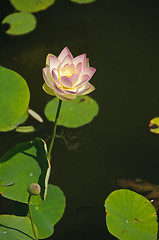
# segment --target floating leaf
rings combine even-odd
[[[60,189],[59,187],[52,185],[49,184],[48,187],[48,193],[45,200],[38,206],[31,206],[31,209],[33,217],[34,224],[35,224],[38,230],[39,236],[40,239],[49,237],[50,236],[53,234],[53,226],[60,220],[63,215],[65,208],[65,197],[63,193]]]
[[[16,9],[19,11],[30,12],[36,12],[42,10],[44,10],[50,6],[56,1],[54,0],[10,0],[11,3],[14,7]]]
[[[157,118],[153,118],[150,122],[149,124],[150,130],[150,131],[154,133],[159,134],[159,117],[155,117]]]
[[[33,221],[36,226],[38,230],[39,239],[47,238],[48,237],[52,235],[54,231],[54,225],[60,220],[63,215],[65,208],[66,203],[65,202],[65,197],[63,193],[59,187],[52,185],[48,184],[48,192],[45,201],[43,201],[40,205],[36,206],[35,205],[31,205],[31,209],[33,218]],[[14,206],[13,207],[13,213],[17,215],[24,216],[26,216],[28,212],[28,207],[26,204],[20,203],[15,202]]]
[[[74,2],[80,4],[85,4],[95,2],[97,0],[71,0],[69,1]]]
[[[45,197],[47,189],[48,177],[50,170],[49,163],[46,157],[47,152],[46,145],[42,139],[38,139],[33,140],[35,141],[21,143],[14,147],[8,152],[3,156],[0,162],[0,190],[1,194],[5,197],[13,200],[22,202],[27,203],[28,201],[29,194],[27,190],[28,186],[32,183],[38,183],[41,187],[41,195],[31,197],[31,204],[37,204],[41,203],[42,199]]]
[[[19,13],[14,13],[9,15],[3,19],[2,24],[8,23],[10,26],[6,33],[8,34],[15,35],[20,35],[28,33],[34,30],[36,26],[36,18],[31,13],[23,12],[17,12]]]
[[[59,117],[58,124],[67,127],[72,128],[76,128],[84,125],[92,121],[94,117],[98,114],[99,108],[97,102],[90,97],[86,96],[80,96],[74,100],[68,101],[63,101]],[[45,114],[48,120],[53,121],[55,121],[56,111],[59,99],[58,98],[54,98],[49,102],[48,102],[45,108]]]
[[[19,121],[21,122],[22,118],[25,119],[26,115],[25,116],[28,107],[30,96],[29,88],[28,87],[26,82],[20,75],[15,72],[8,69],[0,66],[0,131],[9,131],[14,129]]]
[[[3,240],[33,240],[35,239],[31,225],[30,219],[26,217],[21,217],[6,215],[0,215],[0,239]],[[36,232],[38,236],[38,233],[36,227],[35,228]]]
[[[105,202],[106,214],[106,221],[108,229],[114,236],[121,240],[133,240],[131,239],[140,240],[156,240],[157,238],[158,225],[157,222],[157,215],[155,210],[152,204],[144,197],[132,191],[128,190],[120,189],[122,190],[117,190],[111,193],[108,197]]]
[[[34,132],[35,130],[36,129],[32,126],[20,126],[16,128],[16,132],[27,133]]]

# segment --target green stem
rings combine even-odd
[[[54,142],[55,137],[56,133],[57,123],[61,107],[62,103],[62,101],[63,100],[59,99],[58,108],[57,109],[55,121],[54,125],[53,132],[50,145],[49,147],[48,154],[47,156],[49,161],[51,161],[51,153]]]
[[[33,231],[35,239],[36,240],[38,240],[37,231],[36,233],[35,227],[33,221],[33,219],[30,205],[31,194],[30,193],[28,200],[29,216],[30,215],[31,224]]]

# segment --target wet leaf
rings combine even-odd
[[[11,4],[13,5],[15,9],[19,11],[30,12],[35,12],[39,11],[44,10],[50,6],[56,1],[54,0],[39,0],[41,1],[37,0],[10,0]]]
[[[158,225],[157,220],[157,215],[155,210],[153,206],[149,201],[149,200],[142,196],[132,191],[124,189],[120,189],[122,190],[117,190],[111,193],[108,197],[105,202],[106,214],[106,219],[107,227],[111,234],[121,240],[133,240],[131,239],[140,240],[157,240]]]
[[[8,69],[0,66],[0,131],[8,131],[12,130],[16,127],[18,123],[22,123],[27,117],[27,110],[30,98],[30,94],[29,89],[25,80],[20,75],[15,72]]]
[[[36,18],[31,13],[21,12],[11,14],[4,18],[2,22],[2,24],[8,23],[10,26],[6,33],[8,34],[15,35],[20,35],[28,33],[34,30],[36,26]]]
[[[12,215],[0,215],[0,239],[3,240],[34,240],[34,236],[33,231],[31,225],[30,219],[26,217],[19,217]],[[38,236],[38,233],[36,227],[35,228]]]
[[[45,142],[41,139],[36,138],[34,141],[21,143],[14,147],[3,156],[0,162],[0,193],[5,197],[13,200],[22,202],[27,203],[28,201],[29,194],[27,190],[31,183],[38,183],[41,187],[41,194],[31,198],[31,204],[38,204],[42,202],[46,195],[48,180],[50,172],[50,166],[48,161],[46,157],[47,153],[46,146]]]
[[[92,121],[94,117],[98,114],[99,108],[97,102],[90,97],[86,96],[81,96],[77,98],[77,99],[69,101],[63,101],[59,117],[58,124],[67,127],[72,128],[76,128],[84,125],[87,124]],[[55,121],[56,111],[58,104],[59,99],[58,98],[54,98],[49,102],[48,102],[46,106],[44,111],[46,116],[49,121]]]

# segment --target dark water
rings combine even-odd
[[[149,120],[159,115],[159,3],[155,1],[131,0],[127,1],[121,0],[99,0],[92,4],[82,6],[72,3],[67,0],[56,0],[55,4],[47,10],[34,14],[37,18],[37,27],[32,33],[17,37],[13,37],[5,35],[1,26],[0,39],[0,65],[16,71],[25,78],[29,86],[31,93],[30,107],[42,115],[46,121],[43,126],[30,118],[26,124],[34,124],[37,130],[35,133],[26,135],[13,132],[7,133],[0,133],[0,156],[17,143],[30,140],[37,136],[47,140],[51,130],[51,125],[45,118],[43,114],[44,105],[52,98],[44,93],[41,87],[43,83],[41,70],[45,65],[45,57],[50,52],[56,55],[67,45],[75,56],[86,52],[92,66],[98,70],[90,82],[97,88],[90,96],[96,100],[100,107],[100,113],[91,124],[74,130],[58,129],[59,135],[63,130],[66,137],[70,134],[76,138],[69,143],[71,150],[66,147],[62,139],[57,138],[55,143],[52,173],[50,182],[61,187],[67,199],[67,206],[63,219],[55,226],[55,233],[50,239],[62,240],[101,239],[116,239],[108,233],[105,223],[104,201],[110,192],[118,188],[112,181],[122,178],[129,179],[141,178],[155,184],[159,184],[159,136],[150,133],[148,127]],[[14,10],[7,0],[1,0],[0,15],[1,19]],[[1,211],[7,213],[8,205],[2,205],[5,201],[1,201]]]

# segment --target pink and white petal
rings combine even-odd
[[[72,83],[70,78],[66,76],[62,76],[60,79],[62,85],[67,88],[72,88],[73,84],[74,83]]]
[[[51,55],[49,57],[49,63],[50,71],[51,71],[55,68],[57,68],[60,63],[59,59],[55,56]]]
[[[72,63],[72,59],[68,54],[64,59],[61,64],[61,70],[66,64],[71,65]]]
[[[73,59],[73,64],[74,62],[75,66],[79,63],[81,62],[83,66],[85,66],[86,60],[86,54],[81,54],[83,55],[80,55],[76,57]]]
[[[77,64],[75,69],[75,73],[79,75],[80,75],[82,71],[82,66],[83,68],[82,63],[83,62],[81,62]]]
[[[58,78],[58,73],[56,69],[53,69],[52,72],[52,77],[56,84],[60,87],[62,87],[62,86]]]
[[[75,87],[81,87],[85,84],[87,83],[85,82],[88,82],[90,78],[89,75],[85,74],[81,76],[80,77],[78,81],[77,80]]]
[[[53,87],[52,87],[56,94],[57,93],[61,95],[65,95],[66,94],[64,90],[63,89],[58,87],[59,86],[55,84],[57,83],[53,82]]]
[[[46,93],[50,95],[55,96],[55,94],[54,90],[49,87],[45,82],[43,85],[43,89]]]
[[[50,66],[49,65],[49,60],[50,56],[52,56],[56,57],[56,56],[50,53],[49,53],[46,58],[46,67]]]
[[[62,67],[64,68],[61,68],[61,72],[63,76],[68,76],[72,75],[75,71],[75,67],[74,64],[68,65],[70,64],[67,64]]]
[[[68,55],[72,58],[70,59],[73,59],[73,57],[69,49],[67,48],[69,47],[65,47],[61,52],[58,57],[58,59],[62,62],[67,55]]]
[[[82,74],[86,74],[90,76],[88,77],[91,78],[94,74],[96,71],[96,69],[92,67],[87,67],[86,69],[85,67]]]
[[[46,68],[43,68],[42,72],[44,80],[49,87],[51,87],[53,82],[53,79],[50,73],[50,71],[49,67],[44,67]]]
[[[77,81],[78,83],[79,75],[78,74],[72,74],[71,78],[70,76],[70,82],[71,80],[73,87],[76,83]]]
[[[92,84],[88,83],[87,83],[79,89],[77,93],[77,95],[84,95],[88,94],[93,91],[95,90],[95,88]]]

